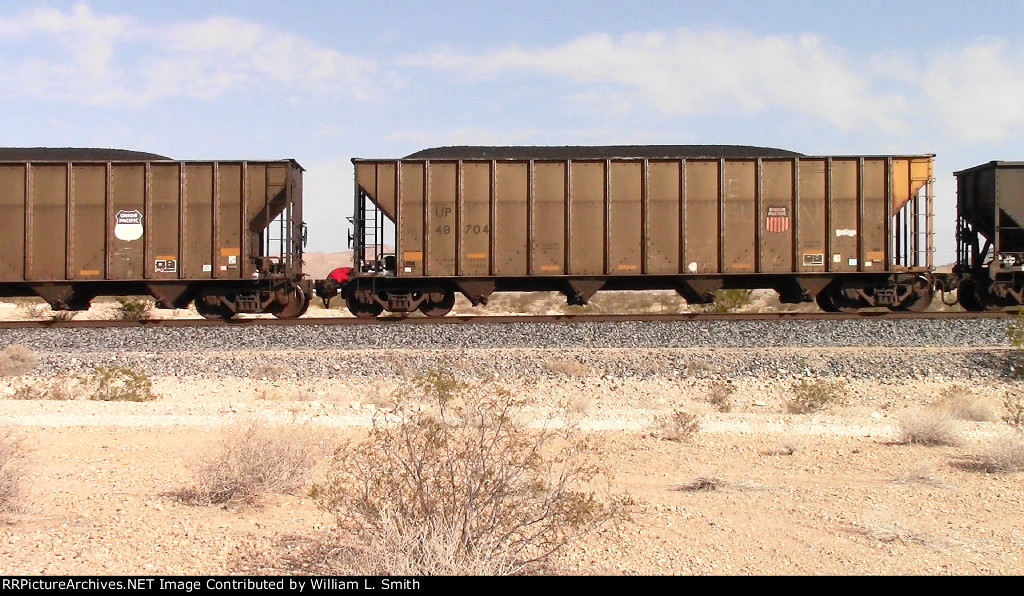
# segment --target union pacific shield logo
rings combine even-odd
[[[143,218],[141,212],[137,210],[121,210],[116,215],[115,219],[114,234],[116,238],[125,241],[130,241],[137,240],[142,237],[144,229],[143,226]]]
[[[777,206],[775,207],[769,206],[765,223],[766,230],[772,232],[787,232],[790,228],[790,219],[787,206]]]

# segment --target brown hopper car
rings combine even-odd
[[[709,302],[720,288],[771,288],[786,302],[814,301],[831,312],[879,305],[895,309],[921,309],[932,300],[932,155],[888,156],[805,156],[776,149],[722,146],[657,146],[649,147],[459,147],[428,150],[403,159],[355,159],[354,253],[357,276],[342,290],[351,311],[358,316],[419,310],[431,316],[443,316],[452,308],[456,291],[480,305],[495,291],[562,291],[571,304],[584,304],[598,290],[675,289],[690,302]],[[384,238],[395,237],[394,254],[383,254]]]
[[[0,205],[5,215],[0,221],[0,296],[40,296],[57,309],[85,309],[96,296],[150,295],[161,308],[182,308],[194,301],[198,312],[210,318],[228,318],[239,312],[272,313],[282,317],[297,317],[308,307],[312,283],[302,275],[302,169],[295,161],[175,161],[150,154],[92,149],[7,149],[0,152]]]
[[[957,263],[953,275],[959,280],[959,301],[965,309],[974,311],[993,310],[1024,304],[1024,162],[994,161],[955,173],[958,185]]]

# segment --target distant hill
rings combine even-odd
[[[348,266],[352,266],[352,251],[326,253],[322,252],[307,252],[303,253],[303,271],[309,275],[312,279],[324,279],[329,272],[338,267]]]
[[[303,271],[314,279],[324,279],[329,272],[339,267],[353,267],[352,251],[343,251],[326,253],[322,252],[303,252]],[[382,252],[387,253],[393,252],[393,248],[387,245],[382,247]]]

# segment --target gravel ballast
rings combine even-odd
[[[262,350],[345,350],[369,348],[439,350],[466,348],[751,348],[790,347],[980,347],[1009,346],[1006,331],[1010,319],[949,319],[945,320],[897,319],[866,318],[838,321],[716,321],[568,323],[512,323],[449,325],[293,326],[156,327],[93,329],[30,329],[0,330],[0,344],[19,343],[40,352],[145,351],[154,353],[235,349]]]
[[[543,377],[566,375],[565,362],[576,365],[581,374],[619,377],[684,376],[707,378],[826,376],[880,379],[916,377],[982,378],[1007,376],[1016,368],[1016,352],[1005,339],[1009,319],[885,320],[867,318],[844,321],[724,321],[437,325],[321,326],[152,327],[97,329],[22,329],[0,331],[0,345],[23,344],[40,356],[42,370],[54,375],[95,365],[126,364],[144,367],[149,374],[161,376],[250,376],[267,365],[283,366],[290,377],[392,376],[437,368],[451,368],[496,377],[514,372]]]

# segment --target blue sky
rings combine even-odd
[[[606,1],[408,2],[114,1],[26,3],[0,0],[0,108],[3,114],[3,146],[105,146],[149,151],[180,159],[244,159],[295,158],[306,167],[306,200],[312,250],[343,251],[351,191],[351,157],[399,157],[429,146],[460,144],[747,144],[780,147],[812,155],[936,153],[938,263],[953,260],[953,171],[993,160],[1024,160],[1024,2],[766,2]]]

